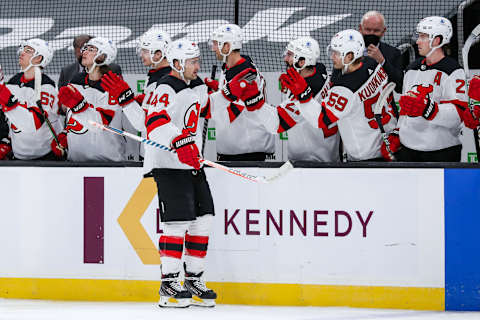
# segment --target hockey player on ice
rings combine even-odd
[[[117,53],[117,49],[113,41],[100,37],[90,39],[85,45],[83,51],[82,65],[86,67],[86,72],[78,73],[68,85],[60,88],[58,96],[59,103],[67,107],[66,125],[64,131],[59,134],[59,141],[62,147],[68,150],[68,160],[75,161],[125,161],[125,138],[98,130],[90,127],[89,121],[93,121],[118,128],[123,128],[126,119],[122,111],[122,106],[125,97],[111,96],[101,85],[101,79],[103,75],[110,71],[109,64],[115,60]],[[52,149],[58,157],[63,156],[56,142],[52,140]]]
[[[44,69],[49,63],[53,56],[53,51],[47,42],[41,39],[30,39],[21,45],[18,52],[21,71],[12,77],[7,84],[0,84],[0,104],[10,127],[10,134],[14,158],[24,160],[55,160],[54,156],[50,149],[50,142],[52,138],[52,134],[45,120],[43,113],[37,105],[36,96],[34,91],[35,83],[35,68]],[[56,132],[62,131],[62,124],[58,114],[58,105],[56,101],[57,92],[54,81],[42,72],[41,83],[41,104]]]
[[[397,158],[402,161],[444,161],[460,161],[462,145],[459,138],[462,119],[467,127],[473,126],[474,120],[467,104],[465,77],[464,71],[455,60],[445,55],[443,47],[450,42],[452,34],[452,26],[450,21],[443,17],[434,16],[422,19],[417,26],[417,43],[420,55],[425,57],[417,60],[408,67],[404,77],[403,86],[403,94],[399,101],[400,106],[399,135],[389,137],[391,145],[396,146],[400,149]]]
[[[147,145],[145,151],[144,169],[151,172],[157,184],[161,220],[163,224],[163,233],[159,241],[162,280],[159,305],[163,307],[186,307],[193,303],[204,306],[215,306],[216,293],[206,287],[201,277],[205,269],[205,259],[214,211],[213,202],[209,186],[199,160],[199,151],[202,141],[200,132],[202,106],[208,105],[207,88],[198,77],[200,66],[200,50],[196,44],[186,38],[171,42],[166,53],[166,57],[172,69],[170,73],[158,81],[154,96],[157,102],[149,106],[146,124],[148,138],[175,149],[177,153],[170,153]],[[184,249],[185,247],[184,266],[185,276],[184,287],[180,283],[180,274]]]
[[[206,78],[205,83],[216,93],[211,93],[212,117],[215,122],[217,159],[221,161],[264,161],[267,157],[275,152],[274,137],[271,133],[267,131],[262,122],[255,113],[243,112],[245,108],[252,110],[258,105],[245,106],[244,102],[231,92],[230,83],[235,76],[248,69],[253,70],[247,77],[254,77],[260,91],[264,92],[265,82],[263,77],[258,71],[251,58],[240,53],[243,39],[242,30],[237,24],[226,24],[215,29],[211,36],[210,42],[211,48],[217,59],[223,63],[219,81]],[[225,110],[229,112],[225,118]]]
[[[337,124],[333,122],[332,126],[320,128],[314,127],[304,119],[295,101],[295,96],[285,87],[286,99],[277,108],[266,103],[254,112],[261,118],[266,128],[273,133],[279,133],[288,131],[288,160],[296,160],[330,162],[339,162],[339,137]],[[317,61],[320,54],[318,42],[310,37],[301,37],[289,42],[286,47],[283,59],[288,68],[294,68],[306,82],[311,92],[305,99],[315,98],[319,102],[326,97],[330,82],[325,66]],[[258,90],[255,83],[247,84],[243,96],[255,97]],[[253,92],[248,94],[248,90]]]
[[[369,57],[363,57],[364,45],[363,37],[358,31],[349,29],[339,32],[332,39],[327,51],[335,69],[341,70],[337,77],[333,77],[331,87],[328,91],[326,98],[321,102],[311,98],[312,92],[304,78],[293,68],[288,69],[280,78],[282,85],[288,88],[296,98],[301,114],[316,128],[329,129],[336,122],[349,160],[350,161],[383,161],[380,150],[381,142],[381,133],[374,118],[373,109],[382,89],[388,82],[388,77],[383,67]],[[382,114],[382,124],[387,132],[396,126],[396,120],[392,115],[393,102],[389,103],[388,110],[384,107]]]

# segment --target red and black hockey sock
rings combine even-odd
[[[180,259],[182,258],[184,239],[183,237],[174,236],[162,235],[159,240],[159,252],[161,257],[169,257],[173,258]]]
[[[185,237],[185,243],[186,255],[187,255],[199,258],[203,258],[205,257],[207,252],[209,236],[197,236],[191,235],[187,233]]]

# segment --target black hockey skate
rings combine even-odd
[[[159,292],[160,296],[159,305],[161,307],[174,307],[181,308],[188,307],[191,302],[192,294],[181,285],[178,277],[180,273],[171,273],[173,274],[162,275],[162,279],[161,286]]]
[[[185,269],[185,277],[184,286],[187,291],[192,294],[191,304],[196,306],[211,307],[215,307],[215,299],[217,298],[217,294],[212,290],[207,288],[203,280],[200,279],[203,273],[203,272],[196,274],[188,273]]]

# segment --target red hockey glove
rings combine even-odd
[[[471,79],[469,84],[468,95],[471,99],[475,100],[480,101],[480,77],[478,74]]]
[[[132,90],[126,82],[120,77],[111,71],[107,72],[109,73],[103,75],[101,81],[101,87],[117,100],[119,105],[123,107],[124,106],[134,101],[134,94]]]
[[[293,68],[289,68],[286,74],[283,74],[280,76],[280,80],[282,87],[287,87],[290,91],[300,103],[305,103],[309,101],[312,97],[312,91],[303,77]]]
[[[245,83],[245,87],[243,92],[241,96],[241,100],[243,100],[248,111],[254,111],[259,109],[263,106],[265,102],[265,98],[262,92],[259,91],[256,81],[251,82],[253,83]]]
[[[256,79],[257,74],[256,70],[252,68],[248,68],[239,73],[234,77],[223,87],[222,92],[225,98],[231,102],[238,100],[239,96],[240,98],[248,82],[251,82]]]
[[[199,151],[194,141],[194,137],[189,135],[187,131],[172,140],[172,147],[176,150],[179,161],[194,168],[199,171],[200,167],[200,163],[199,159],[200,159]]]
[[[213,92],[218,91],[219,86],[219,82],[217,80],[208,78],[204,78],[204,81],[206,85],[208,88],[208,93],[212,93]]]
[[[59,158],[64,158],[66,154],[66,151],[68,147],[67,136],[66,132],[62,132],[57,136],[59,143],[58,145],[54,138],[51,143],[51,149],[55,156]]]
[[[399,130],[400,129],[396,128],[395,129],[391,131],[388,135],[387,140],[388,144],[383,141],[381,147],[381,153],[384,159],[388,161],[392,161],[396,159],[395,158],[394,154],[399,151],[401,146],[399,136]]]
[[[472,129],[476,129],[480,124],[480,106],[478,105],[474,105],[472,112],[471,110],[467,108],[461,109],[457,107],[457,110],[460,116],[466,127]]]
[[[421,116],[428,120],[432,120],[438,112],[438,104],[430,99],[429,94],[424,91],[422,86],[418,87],[419,92],[413,91],[409,91],[404,95],[400,96],[399,103],[401,108],[400,115],[406,115],[412,117],[416,117]]]
[[[12,152],[12,148],[11,145],[5,142],[0,142],[0,160],[2,160],[6,159],[8,155]]]
[[[4,84],[0,84],[0,104],[4,112],[7,112],[15,108],[19,104],[16,98]]]
[[[281,74],[278,80],[279,82],[280,91],[285,94],[288,92],[288,88],[286,87],[285,86],[282,82],[282,76]]]
[[[72,110],[73,113],[79,113],[84,111],[91,105],[86,102],[83,96],[74,86],[69,84],[69,85],[61,87],[58,94],[58,99],[60,104],[63,105]]]
[[[140,105],[142,105],[145,97],[145,94],[143,93],[141,94],[135,95],[134,99],[135,99],[136,102]]]

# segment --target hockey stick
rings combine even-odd
[[[208,160],[200,158],[200,161],[206,165],[222,170],[228,173],[233,174],[242,178],[250,181],[264,183],[268,183],[273,181],[282,176],[291,169],[293,168],[293,165],[288,161],[283,164],[277,171],[276,173],[268,177],[264,176],[258,176],[246,173],[236,169],[230,168]],[[145,144],[153,146],[169,152],[176,153],[175,150],[151,140],[137,136],[127,132],[105,125],[89,120],[89,123],[94,126],[103,130],[126,137],[127,137]]]
[[[480,41],[480,24],[474,28],[472,32],[467,39],[462,50],[463,65],[465,73],[466,81],[466,88],[468,93],[468,81],[470,76],[469,73],[468,58],[468,54],[472,45]],[[477,157],[477,162],[480,163],[480,144],[479,139],[478,128],[473,129],[474,140]],[[472,112],[473,107],[470,97],[468,97],[468,106]]]
[[[384,141],[387,150],[392,159],[395,160],[393,153],[390,148],[390,143],[388,140],[388,135],[385,131],[382,122],[382,112],[383,108],[386,104],[388,98],[395,88],[396,84],[390,81],[382,91],[375,105],[374,110],[374,116],[379,128],[381,132],[382,140]]]
[[[209,119],[207,118],[204,119],[204,124],[202,132],[202,147],[201,154],[203,158],[204,156],[204,154],[206,139],[208,131],[208,127]],[[210,79],[214,80],[215,78],[216,73],[217,65],[212,65],[211,76],[210,74]]]
[[[41,72],[40,67],[33,67],[34,69],[35,74],[34,81],[34,91],[36,104],[42,113],[42,114],[47,125],[56,143],[58,148],[62,150],[62,154],[66,154],[66,152],[64,148],[60,145],[58,138],[52,125],[45,110],[43,108],[41,101],[41,94],[42,76]]]

